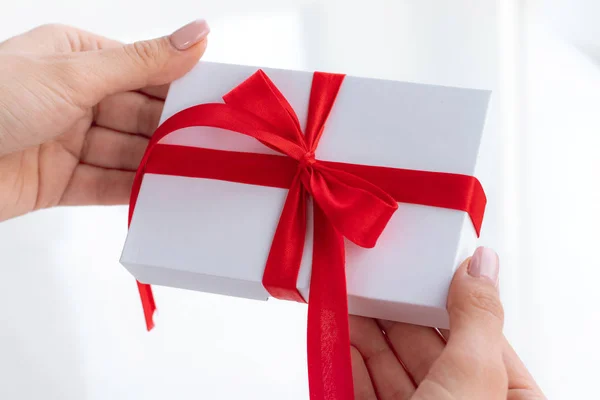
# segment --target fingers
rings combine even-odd
[[[60,201],[59,205],[115,205],[128,203],[135,172],[106,169],[84,164],[79,164],[75,169],[74,173]]]
[[[91,51],[114,48],[118,48],[124,46],[121,42],[82,30],[74,27],[66,26],[62,26],[62,34],[65,42],[67,42],[69,46],[67,50],[73,52],[80,52]]]
[[[167,96],[169,90],[170,84],[166,84],[158,86],[153,86],[146,88],[141,89],[140,91],[145,94],[149,96],[153,97],[157,99],[165,100]]]
[[[526,389],[513,389],[508,391],[507,400],[547,400],[547,398],[539,391],[530,390]]]
[[[447,342],[450,336],[450,331],[446,329],[440,329],[439,331],[442,336],[446,342]]]
[[[95,121],[97,125],[118,131],[151,136],[159,124],[164,102],[137,92],[124,92],[109,96],[102,100],[95,108]]]
[[[136,170],[142,158],[149,141],[145,137],[119,132],[101,127],[92,127],[87,133],[80,157],[81,162],[104,168],[127,170],[132,171]]]
[[[446,347],[439,358],[434,364],[417,392],[421,396],[428,390],[442,390],[456,398],[467,399],[506,399],[508,388],[508,380],[503,359],[504,338],[502,333],[503,321],[503,311],[497,289],[499,264],[497,256],[491,249],[478,248],[471,260],[464,263],[456,272],[450,288],[447,306],[450,318],[450,336]]]
[[[363,358],[378,396],[379,400],[397,400],[410,399],[415,390],[413,382],[398,360],[398,359],[388,344],[381,330],[374,320],[367,318],[352,316],[350,318],[350,340],[352,345],[359,351]]]
[[[503,359],[507,373],[509,393],[508,399],[518,400],[541,399],[545,398],[537,384],[521,360],[505,337],[503,339]],[[439,330],[447,342],[450,336],[450,330]]]
[[[0,50],[4,51],[19,52],[28,52],[42,54],[51,54],[57,52],[75,52],[96,50],[123,46],[120,42],[113,40],[88,32],[67,25],[57,24],[46,24],[14,37],[0,44]]]
[[[447,306],[450,318],[450,327],[451,335],[449,339],[449,345],[455,337],[466,338],[480,341],[492,339],[498,342],[503,338],[502,330],[504,315],[497,288],[498,281],[499,261],[497,255],[492,250],[485,248],[478,248],[471,259],[461,266],[455,275],[450,288]],[[478,332],[474,332],[473,327],[477,327]]]
[[[402,361],[408,372],[412,377],[417,385],[421,383],[429,371],[434,362],[438,359],[445,346],[444,341],[434,329],[430,328],[402,323],[395,323],[387,321],[378,321],[386,334],[396,354]]]
[[[351,348],[351,357],[353,376],[353,381],[355,400],[377,400],[377,399],[368,370],[360,353],[353,345]]]
[[[137,90],[150,86],[159,86],[169,83],[185,74],[196,64],[204,52],[207,44],[206,37],[210,31],[205,21],[196,21],[187,25],[169,36],[151,40],[138,42],[124,46],[96,51],[80,53],[64,61],[63,69],[60,65],[56,66],[59,71],[63,71],[63,78],[65,86],[70,88],[69,95],[78,106],[85,107],[90,107],[96,104],[105,96],[124,91]]]
[[[531,400],[538,399],[540,400],[545,398],[541,390],[523,363],[506,339],[504,341],[503,356],[504,362],[507,370],[509,386],[509,400]]]

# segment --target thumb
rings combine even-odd
[[[92,106],[108,95],[119,92],[139,89],[149,86],[155,86],[169,83],[185,74],[196,64],[205,51],[207,42],[206,38],[210,30],[208,24],[203,20],[197,20],[184,26],[168,36],[156,39],[136,42],[122,46],[87,52],[79,53],[70,60],[73,64],[69,66],[75,71],[75,82],[71,82],[74,92],[86,96],[82,101],[83,105]]]
[[[450,330],[452,337],[465,337],[471,339],[484,338],[486,342],[492,339],[501,339],[504,316],[503,309],[499,296],[498,289],[499,261],[497,254],[491,249],[480,247],[475,252],[472,258],[464,262],[455,274],[449,292],[447,307],[450,319]]]
[[[485,248],[478,248],[471,259],[467,260],[455,273],[449,292],[447,307],[450,319],[450,336],[446,347],[439,358],[432,367],[424,385],[423,390],[430,386],[443,389],[455,398],[466,399],[506,399],[508,387],[507,375],[502,356],[503,340],[503,310],[497,289],[498,284],[499,261],[495,251]]]

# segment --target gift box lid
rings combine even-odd
[[[121,260],[137,279],[143,282],[256,299],[266,299],[268,294],[261,282],[267,256],[287,191],[283,189],[207,179],[145,174]],[[346,76],[326,124],[316,155],[317,159],[348,163],[470,175],[474,174],[491,91],[457,88]],[[468,215],[460,211],[402,203],[374,249],[364,249],[346,242],[346,266],[350,312],[362,315],[442,327],[446,326],[445,304],[447,288],[458,262],[475,248],[476,235]],[[161,122],[183,109],[205,103],[222,103],[223,96],[257,71],[258,67],[202,62],[185,76],[172,84],[166,100]],[[161,143],[250,153],[279,154],[253,138],[217,128],[195,127],[177,131],[162,139]],[[313,73],[309,72],[262,68],[292,106],[304,130]],[[297,287],[306,300],[309,296],[312,238],[311,217]]]

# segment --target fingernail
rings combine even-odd
[[[204,39],[210,31],[210,28],[205,20],[200,19],[192,22],[173,32],[170,36],[170,40],[173,46],[179,50],[184,50],[188,49]]]
[[[467,271],[472,277],[479,278],[481,277],[486,278],[493,282],[496,287],[498,283],[499,267],[499,260],[497,255],[493,250],[483,247],[479,247],[474,253],[474,254],[470,261]]]

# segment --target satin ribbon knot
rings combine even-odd
[[[304,169],[310,167],[316,163],[315,155],[314,152],[309,151],[302,156],[299,161],[299,167]]]

